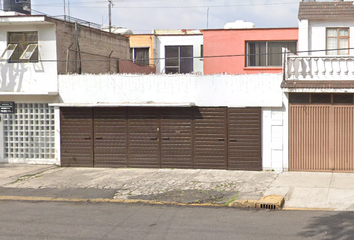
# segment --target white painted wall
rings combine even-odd
[[[309,49],[309,24],[307,19],[302,19],[304,20],[299,20],[299,28],[298,47],[298,51],[302,52],[306,52],[304,53],[300,53],[300,55],[309,55],[306,53]]]
[[[326,28],[331,27],[349,27],[349,34],[350,46],[351,48],[354,46],[354,20],[313,20],[309,21],[305,19],[299,21],[299,51],[316,50],[326,50]],[[326,55],[326,51],[320,51],[318,52],[301,53],[301,55],[307,55],[322,56]],[[351,50],[349,55],[354,55],[354,50],[352,49]]]
[[[282,74],[262,74],[240,75],[195,75],[191,74],[185,75],[118,75],[61,75],[58,77],[60,98],[60,103],[93,105],[106,104],[144,104],[149,103],[162,104],[193,103],[197,106],[218,106],[241,107],[282,107],[282,92],[280,86],[282,79]]]
[[[26,23],[22,24],[19,23],[15,24],[0,24],[0,50],[1,54],[6,49],[7,43],[7,32],[28,31],[38,31],[38,35],[39,63],[8,63],[5,61],[0,61],[0,92],[30,93],[31,94],[41,94],[51,92],[57,92],[57,64],[55,60],[57,59],[56,52],[56,40],[55,25],[53,24],[40,22],[40,23],[34,22],[30,24]]]
[[[263,170],[273,170],[277,172],[288,171],[288,102],[286,93],[283,96],[283,106],[278,108],[262,108],[262,150]]]
[[[201,57],[201,45],[203,45],[203,35],[183,35],[173,36],[169,36],[156,36],[156,53],[157,63],[156,61],[157,67],[157,73],[165,73],[165,46],[174,46],[193,45],[193,57]],[[194,58],[193,64],[193,68],[195,73],[203,73],[203,61],[199,58]]]

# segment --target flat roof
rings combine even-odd
[[[281,27],[275,28],[276,27],[272,28],[242,28],[226,29],[206,29],[202,31],[240,31],[257,30],[279,30],[294,29],[298,29],[298,27]]]

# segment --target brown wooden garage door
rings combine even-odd
[[[162,108],[160,112],[160,133],[159,137],[161,144],[161,163],[160,167],[165,168],[194,168],[193,159],[193,135],[192,131],[193,127],[193,123],[192,119],[193,113],[193,108]]]
[[[261,113],[260,108],[198,108],[61,108],[62,166],[113,167],[192,168],[261,170]],[[78,127],[83,118],[83,126]]]
[[[92,137],[93,139],[92,130],[92,108],[62,108],[61,111],[61,162],[62,166],[89,167],[93,167],[93,150]]]
[[[296,171],[335,171],[354,172],[354,106],[350,105],[291,105],[289,117],[289,170]]]
[[[122,108],[93,108],[93,146],[94,166],[99,167],[123,167],[127,166],[127,134],[126,113],[126,109]]]
[[[160,156],[159,141],[159,108],[128,108],[128,150],[129,154],[128,159],[128,167],[149,167],[156,168],[160,166],[159,161]]]
[[[194,115],[194,145],[194,164],[195,168],[218,169],[227,169],[227,108],[195,108]]]
[[[229,139],[228,154],[228,169],[239,170],[262,170],[261,145],[261,108],[228,108],[228,135]]]

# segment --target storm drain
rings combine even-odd
[[[256,208],[265,209],[272,209],[270,210],[277,209],[281,209],[284,203],[284,197],[277,195],[268,195],[270,196],[266,196],[262,197],[259,201],[258,200],[255,206]]]
[[[261,204],[257,203],[259,204],[256,204],[256,208],[267,209],[277,209],[278,207],[274,204],[264,204],[266,203]]]

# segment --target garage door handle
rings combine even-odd
[[[86,137],[83,139],[89,140],[92,138],[90,137]]]
[[[230,142],[236,142],[238,140],[234,139],[230,139]]]
[[[101,137],[96,137],[98,138],[94,138],[97,139],[104,139]]]
[[[226,139],[222,138],[218,138],[218,141],[224,141]]]
[[[152,137],[149,139],[153,140],[157,140],[159,138],[155,137]]]
[[[170,140],[170,138],[168,137],[164,137],[161,139],[166,140]]]

